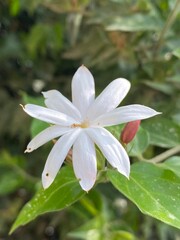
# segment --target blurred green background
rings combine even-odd
[[[71,99],[71,80],[74,73],[81,64],[86,65],[95,77],[96,91],[97,96],[106,85],[116,78],[121,77],[127,78],[132,84],[131,90],[122,104],[138,103],[149,106],[163,113],[163,117],[170,124],[180,125],[180,16],[180,1],[170,0],[59,0],[0,0],[0,108],[1,112],[0,123],[0,240],[9,239],[27,240],[38,239],[64,240],[77,239],[107,239],[101,236],[100,232],[105,232],[106,238],[112,240],[107,236],[112,229],[122,230],[112,239],[179,240],[178,230],[142,214],[136,207],[110,185],[100,185],[87,197],[64,211],[43,215],[31,223],[15,231],[12,235],[8,237],[8,232],[20,209],[33,195],[38,187],[42,170],[52,143],[47,144],[40,149],[30,154],[23,153],[30,139],[39,129],[37,123],[33,124],[32,119],[23,112],[19,104],[32,103],[43,104],[41,91],[56,89]],[[170,146],[158,144],[150,145],[146,153],[149,158],[154,156]],[[98,204],[102,204],[100,216],[97,214]],[[177,137],[180,140],[180,129]]]

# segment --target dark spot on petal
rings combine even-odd
[[[49,175],[49,173],[46,173],[47,178]]]

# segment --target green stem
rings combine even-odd
[[[170,13],[166,22],[161,32],[160,33],[159,38],[156,44],[155,51],[155,55],[157,55],[157,53],[161,46],[165,35],[166,33],[172,25],[174,22],[179,11],[180,1],[180,0],[177,0],[174,6],[174,7]]]
[[[98,211],[92,204],[90,200],[86,197],[85,197],[83,198],[82,198],[79,200],[82,205],[84,206],[86,210],[94,216],[96,216],[98,212]]]
[[[166,151],[153,158],[149,160],[144,160],[151,163],[159,163],[163,161],[171,156],[172,156],[178,153],[179,151],[180,153],[180,145],[177,146]]]

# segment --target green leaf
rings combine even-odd
[[[120,124],[122,125],[110,126],[112,127],[107,127],[107,130],[111,132],[113,136],[117,138],[119,141],[121,133],[125,125],[126,124]]]
[[[175,123],[171,120],[163,118],[157,117],[159,118],[155,118],[149,119],[149,120],[142,123],[144,130],[145,128],[148,132],[150,140],[150,144],[161,147],[168,148],[170,148],[179,145],[180,141],[180,126]]]
[[[106,27],[106,30],[111,31],[125,31],[129,32],[144,31],[155,31],[160,30],[162,26],[162,21],[161,23],[160,19],[153,15],[136,14],[125,17],[117,17],[112,20]]]
[[[178,57],[179,59],[180,57],[180,48],[175,49],[173,52],[172,52],[174,56]]]
[[[180,74],[176,74],[172,76],[166,78],[166,81],[171,83],[175,83],[179,84],[180,82]]]
[[[39,133],[45,129],[50,126],[48,123],[35,119],[33,119],[30,130],[31,130],[31,134],[32,138],[34,137]]]
[[[78,238],[78,239],[91,240],[91,239],[95,240],[104,239],[102,235],[103,233],[103,232],[99,230],[102,230],[103,218],[101,215],[98,215],[92,219],[88,221],[83,225],[77,229],[69,233],[68,234],[69,237]]]
[[[14,0],[10,1],[10,14],[13,16],[15,16],[19,13],[20,9],[20,0]]]
[[[119,240],[117,239],[126,240],[135,240],[135,237],[132,235],[133,234],[126,231],[120,230],[119,231],[115,231],[111,234],[110,239],[113,240]]]
[[[128,144],[128,146],[127,151],[130,156],[138,156],[142,154],[147,148],[149,144],[149,137],[147,131],[145,130],[141,127],[140,127],[135,137],[132,142]]]
[[[75,177],[73,171],[71,167],[63,167],[53,183],[49,188],[45,190],[41,189],[37,192],[33,198],[24,206],[13,225],[10,231],[10,233],[11,233],[20,226],[24,225],[31,221],[40,215],[44,213],[60,210],[67,207],[75,202],[82,197],[85,193],[81,188],[79,184],[77,179]]]
[[[180,228],[180,190],[180,178],[178,177],[171,171],[150,163],[138,163],[132,165],[130,178],[129,180],[115,170],[107,170],[107,176],[113,185],[128,198],[137,205],[138,208],[145,214],[147,214],[166,223],[175,227]]]
[[[180,157],[178,156],[174,156],[172,157],[171,157],[168,159],[163,163],[159,164],[159,166],[165,169],[168,169],[172,171],[179,177],[180,177]]]
[[[0,195],[3,195],[11,193],[18,189],[19,187],[23,186],[25,180],[25,176],[23,173],[23,169],[25,165],[25,159],[21,156],[13,156],[8,153],[9,152],[3,151],[0,154]]]
[[[6,195],[13,192],[20,187],[23,186],[24,180],[25,179],[12,169],[11,170],[6,168],[1,168],[0,175],[0,195]]]
[[[33,26],[29,35],[28,35],[25,43],[30,56],[34,59],[37,55],[37,53],[44,55],[48,49],[54,53],[58,52],[61,49],[62,45],[62,28],[59,22],[57,23],[59,24],[47,24],[39,23]]]
[[[148,81],[143,82],[148,86],[152,88],[153,89],[157,90],[163,93],[168,95],[172,95],[174,93],[174,89],[175,90],[173,85],[168,83],[156,82]]]
[[[34,104],[42,106],[44,106],[44,97],[43,96],[39,97],[36,97],[30,96],[24,92],[21,92],[22,98],[24,103],[27,104]]]
[[[104,169],[105,167],[105,158],[101,151],[97,148],[96,149],[96,153],[97,165],[97,169],[100,170]]]

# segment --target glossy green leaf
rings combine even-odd
[[[157,17],[153,15],[136,14],[125,17],[117,17],[112,20],[106,27],[106,30],[111,31],[125,31],[129,32],[144,31],[153,31],[160,30],[162,26],[162,22]]]
[[[128,198],[137,205],[138,208],[145,214],[147,214],[166,223],[175,227],[180,228],[180,178],[178,177],[171,171],[150,163],[138,163],[132,165],[130,178],[129,180],[115,170],[108,170],[107,175],[108,178],[114,186]]]
[[[149,144],[149,136],[147,132],[148,131],[146,131],[141,127],[140,127],[135,137],[132,141],[132,142],[129,143],[127,147],[127,151],[130,156],[138,156],[142,154],[147,148]]]
[[[148,132],[150,141],[150,144],[157,146],[168,148],[170,148],[179,145],[180,141],[180,126],[175,123],[171,120],[163,118],[157,117],[159,118],[153,118],[143,122],[142,124],[144,129],[145,128]]]
[[[160,164],[159,165],[159,166],[165,169],[168,169],[172,171],[178,176],[180,177],[180,156],[175,156],[171,157],[164,162]]]
[[[73,171],[71,167],[63,167],[53,183],[49,188],[45,190],[41,189],[37,192],[33,198],[24,206],[13,225],[10,232],[11,233],[20,226],[24,225],[31,221],[40,215],[44,213],[49,212],[60,210],[67,207],[75,202],[82,197],[85,193],[81,188],[79,184],[77,179],[75,177]]]

